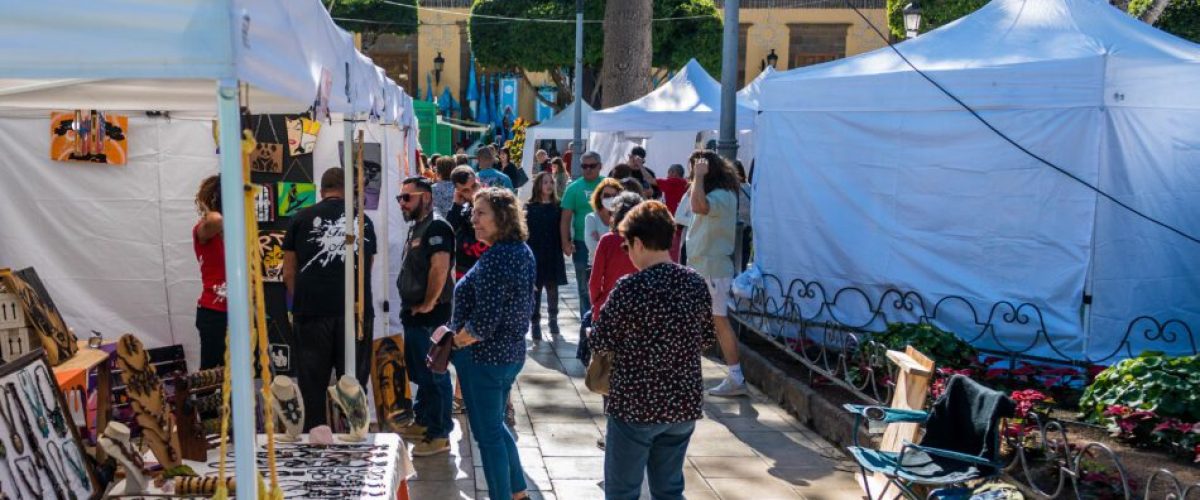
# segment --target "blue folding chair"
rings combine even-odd
[[[1006,394],[983,386],[966,376],[955,375],[947,382],[945,392],[935,401],[929,412],[862,405],[843,405],[846,410],[855,414],[854,443],[848,450],[859,465],[868,499],[882,500],[894,484],[905,498],[916,500],[922,498],[912,488],[918,485],[943,488],[999,476],[1003,467],[1000,457],[1000,419],[1014,416],[1016,405]],[[905,441],[899,453],[860,447],[857,430],[864,420],[885,423],[922,423],[925,432],[919,445]],[[888,481],[876,497],[872,495],[868,476],[875,473],[883,475]]]

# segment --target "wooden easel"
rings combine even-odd
[[[924,410],[934,371],[934,361],[911,346],[907,346],[904,352],[889,350],[886,354],[887,359],[899,367],[896,383],[896,387],[890,406],[896,409]],[[905,441],[917,443],[921,430],[921,425],[914,423],[892,423],[887,425],[878,449],[882,451],[899,452]],[[882,492],[887,483],[887,478],[880,474],[874,474],[868,480],[870,489],[866,490],[876,494]],[[861,486],[862,475],[855,475]]]

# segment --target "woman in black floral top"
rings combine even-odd
[[[460,381],[469,419],[471,433],[478,444],[485,478],[493,498],[527,499],[524,475],[513,436],[504,422],[505,408],[513,384],[525,361],[525,336],[532,311],[535,266],[533,253],[525,243],[528,233],[520,204],[511,191],[501,188],[486,188],[475,194],[471,218],[476,238],[489,246],[476,263],[455,285],[452,318],[448,326],[455,334],[453,340],[457,349],[452,357]]]
[[[665,204],[649,200],[630,210],[618,228],[633,264],[640,271],[619,279],[594,325],[589,341],[594,351],[614,352],[609,395],[606,402],[607,427],[604,494],[608,500],[638,499],[643,474],[647,477],[653,499],[683,499],[683,462],[696,420],[702,417],[703,389],[701,371],[701,351],[715,343],[710,294],[703,278],[692,270],[673,263],[669,254],[675,225]]]

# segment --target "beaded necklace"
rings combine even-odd
[[[54,403],[54,409],[50,411],[49,415],[50,421],[59,437],[66,437],[67,428],[63,409],[56,399],[51,398]],[[38,393],[45,407],[49,408],[50,404],[45,399],[45,395],[42,389],[42,385],[37,384],[37,376],[40,372],[43,379],[48,387],[54,387],[50,380],[46,369],[44,365],[40,364],[34,368],[34,383],[38,390]]]
[[[30,376],[27,371],[20,371],[18,377],[23,391],[24,391],[28,406],[33,409],[37,426],[43,438],[49,437],[49,426],[42,403],[42,400],[35,395]],[[36,389],[40,392],[40,388]]]
[[[4,389],[4,409],[0,411],[0,417],[2,417],[9,431],[9,437],[16,454],[20,455],[24,453],[24,444],[16,426],[14,420],[14,413],[10,404],[9,390],[7,386]],[[18,400],[17,411],[20,411],[20,405]]]

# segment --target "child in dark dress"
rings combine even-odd
[[[532,338],[536,341],[541,341],[540,318],[540,305],[541,291],[545,289],[547,300],[548,327],[551,335],[559,335],[559,330],[557,322],[558,304],[558,287],[567,284],[566,272],[559,227],[561,212],[554,176],[549,172],[541,172],[534,177],[532,193],[526,209],[526,220],[529,233],[528,244],[533,252],[536,262],[536,273],[534,295],[534,306],[530,326]]]

